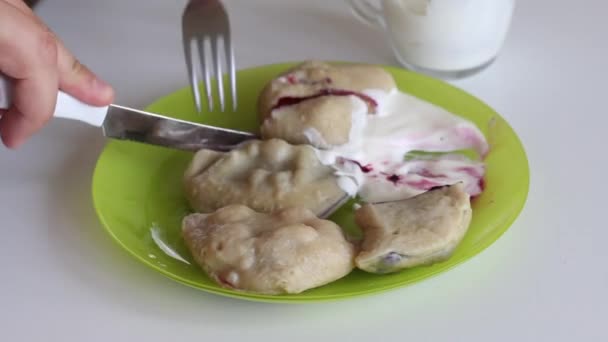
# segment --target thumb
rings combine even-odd
[[[57,59],[59,75],[59,88],[67,93],[88,104],[98,106],[102,106],[110,104],[114,99],[114,91],[112,87],[99,78],[91,71],[77,60],[65,47],[61,41],[57,38]]]

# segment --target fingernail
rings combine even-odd
[[[95,93],[99,95],[99,96],[107,99],[113,97],[113,90],[111,86],[109,84],[97,77],[94,77],[92,83],[92,87]]]
[[[98,91],[105,91],[109,90],[106,88],[110,88],[109,84],[97,77],[94,77],[92,81],[92,85],[95,90]]]

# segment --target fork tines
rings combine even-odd
[[[216,83],[216,92],[219,100],[221,112],[225,112],[225,104],[223,71],[227,68],[230,86],[230,95],[232,99],[232,111],[236,111],[237,105],[235,66],[234,54],[230,32],[230,27],[227,13],[219,0],[191,0],[185,8],[182,19],[182,29],[184,52],[191,87],[197,110],[201,113],[201,96],[199,90],[200,77],[199,72],[202,76],[204,90],[207,98],[208,110],[213,112],[213,94],[212,79],[214,76]],[[198,57],[200,67],[196,69],[194,61]]]

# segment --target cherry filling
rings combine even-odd
[[[396,185],[400,184],[404,184],[403,182],[408,185],[415,188],[423,190],[428,190],[441,185],[441,184],[436,182],[425,179],[421,179],[416,181],[404,181],[403,176],[395,174],[384,174],[386,180]]]
[[[297,104],[304,101],[324,96],[348,96],[353,95],[358,97],[365,102],[371,107],[375,110],[378,105],[376,101],[372,98],[362,93],[347,90],[331,89],[323,89],[317,93],[312,95],[301,97],[292,97],[288,96],[280,98],[277,102],[271,109],[274,110],[280,108]]]
[[[297,83],[297,80],[295,76],[293,75],[288,75],[287,78],[288,83],[293,85]]]
[[[355,160],[347,159],[346,160],[353,163],[357,165],[363,173],[368,173],[374,170],[372,164],[369,164],[363,165],[359,162]]]
[[[401,180],[401,176],[394,174],[387,176],[386,179],[391,182],[395,184],[396,184]]]
[[[229,282],[226,278],[222,276],[218,276],[217,278],[220,283],[226,287],[233,288],[234,286],[233,284]]]

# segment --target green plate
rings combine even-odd
[[[529,181],[528,163],[522,144],[510,126],[496,112],[476,98],[439,80],[401,69],[385,67],[395,78],[400,89],[443,107],[476,123],[491,143],[491,151],[487,158],[486,191],[473,201],[473,219],[465,238],[449,260],[430,266],[419,267],[388,275],[375,275],[356,270],[346,277],[333,283],[295,295],[274,296],[245,293],[222,288],[209,279],[193,262],[180,236],[180,221],[189,210],[181,189],[182,174],[191,157],[188,153],[128,142],[112,141],[107,144],[98,161],[93,178],[93,196],[96,209],[103,226],[116,241],[144,264],[179,282],[212,293],[245,299],[272,302],[305,302],[340,299],[375,293],[415,283],[459,264],[477,254],[492,244],[514,221],[523,207],[527,196]],[[189,88],[184,88],[160,99],[149,106],[146,110],[183,119],[242,130],[257,130],[256,102],[258,94],[265,83],[294,64],[286,63],[238,71],[239,113],[210,113],[196,114]],[[331,217],[336,223],[352,231],[357,229],[353,222],[352,207],[347,205]],[[177,259],[163,252],[152,237],[153,229],[157,237],[189,263]]]

